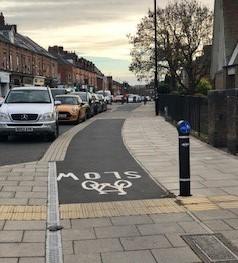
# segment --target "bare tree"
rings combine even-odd
[[[204,71],[203,67],[197,67],[196,59],[201,53],[203,46],[211,43],[212,33],[212,27],[213,13],[206,7],[198,3],[197,0],[179,0],[175,2],[170,3],[163,9],[158,8],[157,12],[158,22],[157,26],[158,48],[159,52],[158,59],[158,65],[160,69],[167,72],[173,81],[174,85],[178,84],[186,93],[193,94],[198,83],[204,75]],[[129,35],[129,41],[133,46],[131,51],[132,61],[129,69],[134,72],[139,79],[151,80],[153,78],[154,64],[154,54],[153,39],[154,35],[153,16],[153,12],[149,11],[148,16],[144,17],[138,25],[136,35]],[[188,78],[188,86],[185,86],[182,77],[182,71],[185,71]]]

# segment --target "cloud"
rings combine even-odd
[[[63,45],[66,50],[76,51],[80,55],[95,58],[107,58],[110,64],[101,63],[102,71],[108,71],[108,67],[111,68],[111,72],[116,75],[135,79],[128,69],[130,58],[130,48],[126,34],[135,32],[137,24],[142,17],[146,15],[149,8],[153,8],[153,0],[40,0],[0,0],[0,11],[3,11],[8,24],[17,24],[19,32],[30,37],[39,44],[46,48],[50,45]],[[164,6],[169,0],[158,0],[159,6]],[[202,0],[203,3],[213,6],[213,0]],[[126,61],[126,63],[119,63],[119,61]]]

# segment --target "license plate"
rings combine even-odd
[[[59,118],[62,119],[67,118],[67,114],[59,114]]]
[[[20,128],[15,128],[15,131],[18,132],[33,132],[33,128],[29,127],[18,127]]]

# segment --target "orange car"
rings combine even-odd
[[[59,101],[62,103],[61,104],[56,106],[56,108],[58,112],[58,118],[60,122],[69,122],[80,123],[81,121],[85,121],[87,117],[86,112],[86,108],[82,101],[80,97],[76,95],[72,95],[68,94],[70,95],[58,95],[55,97],[55,101]]]

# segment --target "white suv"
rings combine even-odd
[[[0,108],[0,140],[4,141],[7,140],[9,135],[28,134],[37,134],[48,135],[48,140],[53,140],[58,137],[59,132],[58,123],[58,115],[55,108],[55,104],[58,104],[58,102],[54,102],[50,89],[46,87],[18,87],[10,90],[7,95]]]

